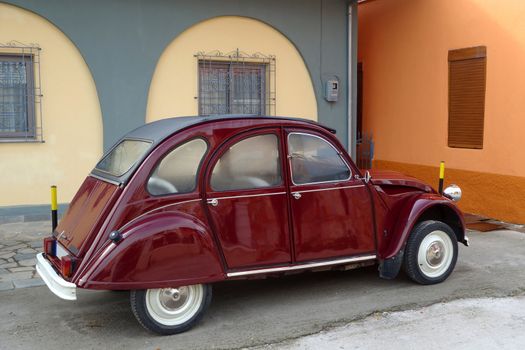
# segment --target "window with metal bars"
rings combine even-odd
[[[36,137],[35,106],[35,90],[33,66],[33,59],[32,55],[0,54],[0,138],[5,139],[15,138],[20,139],[33,139]]]
[[[209,61],[201,61],[199,63],[199,115],[226,114],[245,114],[262,115],[266,114],[266,65],[257,63]]]
[[[198,61],[198,78],[199,86],[198,97],[199,115],[229,114],[274,115],[275,111],[275,57],[271,55],[264,55],[260,53],[248,54],[238,50],[227,53],[223,53],[217,50],[208,53],[200,52],[195,55]]]

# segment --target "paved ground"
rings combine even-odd
[[[444,283],[433,286],[418,286],[402,276],[393,281],[380,280],[374,267],[351,271],[305,274],[279,279],[229,282],[215,285],[212,305],[201,323],[193,330],[183,334],[167,337],[160,337],[143,330],[135,320],[129,308],[127,293],[79,291],[79,300],[72,302],[60,300],[43,287],[9,290],[0,293],[0,349],[7,349],[66,349],[119,348],[132,349],[186,349],[241,348],[272,343],[287,347],[291,340],[356,321],[377,313],[411,310],[438,303],[467,298],[519,296],[525,294],[525,234],[511,231],[497,231],[488,233],[470,233],[472,246],[468,248],[460,246],[460,257],[454,274]],[[374,329],[369,333],[369,337],[380,337],[384,329]],[[417,339],[422,338],[408,328],[407,332]],[[480,325],[465,322],[464,326],[472,328]]]
[[[51,224],[47,221],[40,221],[36,222],[8,223],[0,224],[0,291],[18,288],[22,288],[40,286],[44,284],[38,275],[35,270],[35,255],[42,250],[42,241],[43,237],[47,236],[51,230]]]
[[[41,241],[32,242],[14,241],[5,241],[0,244],[0,291],[16,288],[21,288],[39,286],[44,284],[38,275],[35,270],[35,256],[37,252],[41,251],[42,245]]]

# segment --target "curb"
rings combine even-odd
[[[49,205],[21,205],[23,206],[18,206],[0,207],[0,224],[19,223],[23,222],[46,221],[50,220],[51,216],[50,207]],[[59,218],[65,213],[68,207],[69,203],[63,203],[58,206],[59,215]]]

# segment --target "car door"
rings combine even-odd
[[[282,170],[284,166],[280,129],[265,129],[240,135],[223,145],[211,161],[206,173],[206,201],[213,228],[218,238],[228,269],[236,269],[287,263],[291,263],[291,250],[287,193]]]
[[[355,171],[344,158],[342,151],[327,138],[317,132],[291,129],[286,131],[287,137],[287,148],[290,183],[290,200],[295,258],[297,262],[365,254],[375,252],[375,244],[371,198],[364,181],[354,176]]]

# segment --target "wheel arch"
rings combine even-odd
[[[458,241],[465,244],[465,226],[463,218],[457,211],[448,206],[441,204],[436,204],[425,209],[420,215],[417,220],[413,225],[412,229],[419,223],[423,221],[432,220],[440,221],[446,224],[451,227],[455,234]]]
[[[404,249],[409,236],[415,226],[422,221],[431,220],[441,221],[451,227],[456,235],[458,241],[468,246],[468,241],[465,234],[465,225],[462,213],[453,202],[436,194],[425,193],[414,197],[406,203],[400,213],[395,226],[391,233],[390,243],[379,251],[380,262],[379,267],[380,277],[388,279],[395,278],[399,272],[403,261]]]

